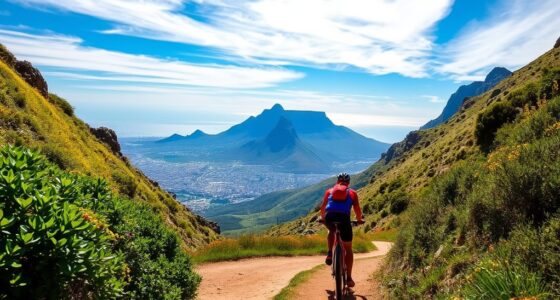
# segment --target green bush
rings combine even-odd
[[[506,300],[522,298],[546,299],[552,296],[551,290],[544,280],[540,273],[529,270],[524,262],[520,263],[512,259],[512,253],[506,248],[499,247],[485,259],[478,263],[467,277],[468,283],[463,287],[462,294],[467,299],[487,299]]]
[[[544,75],[542,80],[540,92],[541,97],[547,99],[552,99],[552,98],[560,95],[560,69],[557,68],[552,70],[546,69],[543,75]]]
[[[128,266],[129,284],[125,289],[129,298],[134,299],[190,299],[194,297],[201,278],[192,271],[192,261],[181,248],[177,235],[165,226],[162,219],[150,206],[125,199],[117,199],[114,208],[107,210],[106,214],[112,229],[119,235],[114,248],[123,253]]]
[[[130,198],[132,198],[135,196],[137,188],[137,184],[134,180],[134,179],[129,176],[126,175],[119,172],[114,172],[112,175],[113,181],[114,179],[116,183],[117,181],[119,191],[121,194],[126,196]]]
[[[74,109],[69,102],[62,98],[56,95],[51,93],[48,98],[50,102],[54,104],[60,108],[65,113],[70,116],[74,116]]]
[[[52,144],[45,144],[41,147],[41,151],[48,159],[48,160],[55,164],[60,168],[64,170],[69,170],[75,167],[74,162],[65,154],[64,149],[56,144]]]
[[[92,299],[124,298],[129,299],[193,299],[201,278],[192,271],[191,260],[181,248],[177,235],[167,227],[161,217],[151,206],[131,200],[113,198],[106,181],[64,172],[37,153],[21,148],[8,146],[0,150],[0,226],[2,230],[0,243],[0,298],[29,299]]]
[[[489,150],[493,143],[496,132],[504,124],[514,121],[519,111],[509,103],[500,102],[494,104],[490,107],[478,115],[476,123],[475,134],[477,144],[485,151]]]
[[[103,228],[103,224],[93,222],[95,215],[81,208],[77,204],[101,202],[107,200],[104,194],[86,194],[82,188],[96,190],[88,181],[77,183],[77,178],[61,173],[41,156],[32,151],[8,146],[0,149],[0,225],[2,232],[0,243],[0,271],[4,276],[0,276],[0,296],[25,299],[86,297],[112,298],[121,295],[124,282],[117,276],[123,272],[123,265],[121,257],[112,253],[110,246],[111,235]]]

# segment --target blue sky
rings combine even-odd
[[[107,126],[115,129],[120,136],[165,136],[175,132],[186,134],[198,128],[214,134],[279,102],[286,108],[325,111],[335,123],[348,126],[363,134],[387,142],[399,141],[406,133],[439,114],[449,96],[459,85],[480,79],[496,65],[515,70],[551,48],[560,33],[560,5],[557,0],[492,0],[488,1],[402,0],[155,0],[10,0],[0,2],[0,41],[20,58],[33,62],[47,78],[50,90],[68,99],[76,109],[78,115],[93,126]]]

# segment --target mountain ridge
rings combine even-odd
[[[452,94],[448,100],[443,110],[439,116],[427,122],[427,123],[420,127],[420,129],[425,129],[432,128],[446,121],[454,115],[460,108],[465,99],[469,97],[477,96],[492,88],[501,81],[507,77],[511,76],[512,72],[502,67],[495,67],[488,73],[483,81],[475,81],[467,85],[463,85],[458,88],[457,91]]]

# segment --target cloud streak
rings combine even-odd
[[[233,56],[255,62],[273,65],[284,64],[338,68],[351,67],[375,74],[398,73],[411,77],[427,77],[427,59],[433,48],[431,32],[436,23],[448,13],[453,0],[389,0],[286,0],[282,1],[268,0],[200,0],[192,1],[170,0],[159,1],[151,0],[16,0],[31,7],[53,8],[92,16],[115,23],[114,28],[103,31],[108,34],[119,34],[212,47],[223,52],[224,57]]]
[[[520,0],[503,0],[500,4],[495,7],[489,19],[479,23],[473,22],[457,37],[443,48],[436,70],[459,80],[468,80],[483,79],[485,74],[494,66],[503,66],[511,69],[515,69],[529,62],[551,48],[560,33],[560,6],[557,0],[524,1]]]
[[[0,40],[21,59],[29,60],[40,66],[62,69],[72,73],[64,72],[65,76],[76,79],[99,81],[109,81],[180,85],[187,86],[220,87],[231,88],[259,88],[273,86],[280,83],[297,79],[304,76],[300,73],[276,67],[261,68],[211,64],[202,65],[173,60],[167,60],[141,55],[135,55],[82,46],[82,40],[77,38],[50,34],[39,35],[0,29]],[[84,74],[82,72],[96,72],[96,75]],[[63,73],[52,73],[56,76]]]

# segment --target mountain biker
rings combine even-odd
[[[340,222],[339,228],[341,237],[346,254],[345,261],[347,268],[347,286],[352,288],[355,284],[351,277],[353,262],[352,242],[353,234],[350,216],[351,212],[351,208],[353,208],[359,225],[364,223],[363,218],[356,191],[349,188],[350,180],[350,175],[346,173],[340,173],[337,177],[337,183],[331,188],[326,190],[321,207],[321,217],[329,231],[328,236],[328,252],[325,261],[327,265],[332,265],[332,248],[334,243],[335,233],[333,222]]]

